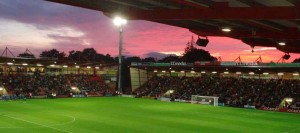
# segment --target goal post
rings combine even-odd
[[[218,106],[218,101],[219,97],[209,96],[208,96],[192,95],[191,99],[191,103],[194,104],[205,104],[209,105]]]

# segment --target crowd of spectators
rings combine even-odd
[[[109,85],[102,80],[99,76],[87,75],[77,75],[73,74],[63,75],[56,75],[42,74],[36,73],[32,75],[15,75],[17,74],[9,75],[1,75],[0,80],[0,87],[5,88],[5,92],[6,90],[9,96],[24,96],[28,97],[35,96],[42,96],[54,94],[58,96],[62,96],[75,95],[76,93],[94,95],[103,95],[107,93],[111,93]],[[77,87],[80,91],[74,92],[73,87]]]
[[[191,100],[191,95],[214,96],[219,97],[219,101],[226,105],[240,107],[247,105],[258,107],[277,107],[284,98],[289,97],[294,97],[300,94],[300,80],[269,79],[257,79],[226,77],[211,76],[193,77],[158,77],[154,77],[134,92],[137,97],[145,96],[156,97],[162,97],[169,90],[174,90],[173,94],[169,96],[172,99],[176,99]]]

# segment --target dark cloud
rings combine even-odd
[[[103,31],[103,28],[107,28],[107,23],[111,23],[107,17],[103,16],[101,12],[75,7],[59,4],[42,0],[26,0],[26,2],[23,0],[1,0],[0,3],[0,18],[13,20],[22,23],[30,24],[41,30],[49,30],[62,27],[70,27],[77,30],[87,33],[98,31]]]
[[[1,0],[0,3],[0,9],[1,15],[0,13],[0,18],[10,19],[23,23],[31,24],[36,26],[39,27],[44,26],[53,28],[53,27],[57,26],[61,26],[73,24],[73,25],[77,24],[84,23],[87,21],[94,21],[98,19],[98,17],[92,17],[91,15],[97,14],[96,13],[90,10],[84,9],[80,9],[75,7],[49,2],[42,0],[26,0],[26,2],[23,0]]]
[[[49,34],[48,37],[58,41],[55,43],[53,43],[53,48],[60,48],[57,50],[61,49],[65,51],[64,52],[68,53],[69,51],[74,50],[81,50],[90,45],[87,44],[87,42],[85,42],[84,38],[80,37],[74,37],[64,36],[53,34]]]
[[[117,35],[118,35],[117,29],[107,26],[108,25],[112,25],[110,19],[105,16],[100,12],[95,11],[86,9],[59,4],[42,0],[0,0],[0,19],[6,19],[16,21],[22,23],[28,24],[33,26],[39,30],[50,31],[55,31],[62,28],[67,27],[77,32],[83,33],[83,36],[77,37],[67,36],[69,35],[61,36],[57,36],[49,33],[48,37],[57,41],[52,43],[53,47],[58,47],[58,46],[64,50],[67,49],[72,50],[73,48],[77,49],[85,47],[82,44],[83,38],[90,41],[90,47],[94,47],[98,49],[116,47],[118,43]],[[64,34],[63,30],[58,31],[62,34]]]

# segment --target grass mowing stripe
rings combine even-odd
[[[69,133],[73,133],[72,132],[60,129],[45,125],[41,124],[40,124],[26,120],[19,118],[14,117],[6,115],[3,115],[3,116],[17,120],[22,121],[33,124],[48,128],[63,132]]]
[[[221,132],[225,133],[229,132],[274,133],[299,133],[300,121],[300,114],[254,110],[226,107],[214,107],[206,105],[199,105],[171,102],[164,102],[146,99],[127,98],[117,97],[97,97],[93,98],[75,99],[76,98],[57,99],[41,99],[27,100],[25,104],[16,101],[0,102],[0,126],[5,127],[11,127],[16,126],[25,128],[0,128],[0,133],[14,133],[18,132],[27,133],[50,133],[57,132],[66,133],[59,131],[50,129],[43,126],[17,120],[3,116],[4,115],[22,119],[52,127],[78,133],[97,133],[101,132],[110,133],[114,133],[118,132],[127,133],[137,132],[142,133],[150,133],[154,132],[159,133],[194,133],[203,132],[207,133],[212,132]]]
[[[287,131],[283,133],[287,133],[294,132],[300,130],[300,128],[295,128],[297,129],[292,129],[288,131]]]

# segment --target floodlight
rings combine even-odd
[[[99,69],[99,67],[94,67],[97,69]]]
[[[25,66],[29,65],[26,63],[21,64],[24,66]]]
[[[185,71],[180,71],[181,73],[185,73]]]
[[[161,72],[165,73],[167,71],[164,70]]]
[[[284,73],[278,73],[279,77],[280,76],[284,75]]]
[[[80,68],[80,66],[75,66],[75,68]]]
[[[238,73],[238,75],[243,73],[239,72],[236,72],[237,75]]]
[[[215,74],[218,72],[214,71],[211,73]]]
[[[174,93],[174,90],[169,90],[170,94]]]
[[[72,90],[76,90],[78,88],[73,86],[71,88]]]
[[[222,28],[222,31],[225,32],[230,32],[232,30],[229,28]]]
[[[229,72],[227,71],[225,71],[224,74],[229,74]]]
[[[114,17],[113,23],[117,26],[119,27],[124,25],[127,24],[127,20],[120,17],[116,17],[115,19]]]
[[[65,65],[62,67],[66,68],[69,66]]]
[[[284,42],[279,42],[278,44],[281,46],[285,46],[287,44]]]
[[[294,100],[291,98],[286,98],[286,100],[284,101],[288,102],[292,102]]]
[[[42,66],[42,64],[37,64],[37,66]]]
[[[256,73],[252,72],[249,72],[250,75],[254,75]]]
[[[9,65],[13,65],[13,63],[11,62],[6,63]]]
[[[52,64],[49,66],[53,67],[56,65]]]
[[[283,59],[287,60],[291,57],[288,53],[284,55],[283,58]]]
[[[92,67],[88,66],[86,67],[89,69]]]
[[[174,73],[176,71],[173,70],[170,72]]]
[[[266,72],[264,73],[262,74],[264,75],[268,75],[270,74]]]
[[[159,71],[155,70],[154,69],[154,73],[157,73]]]
[[[202,75],[203,74],[207,73],[205,71],[201,71]]]
[[[123,18],[119,17],[115,17],[113,21],[114,24],[119,27],[119,54],[118,58],[119,62],[118,64],[119,66],[118,70],[119,68],[118,73],[118,91],[120,95],[122,92],[122,87],[121,83],[122,77],[122,40],[123,26],[127,24],[127,20]]]
[[[294,76],[299,76],[299,73],[293,73]]]
[[[0,91],[4,90],[4,88],[2,87],[0,87]]]
[[[198,36],[198,38],[196,42],[197,45],[199,46],[206,47],[208,45],[209,41],[207,37],[204,39],[203,39]]]
[[[195,71],[191,71],[191,73],[195,73]]]

